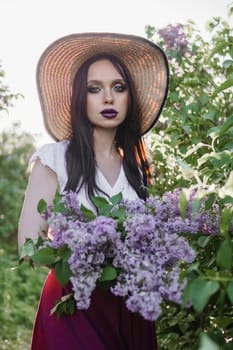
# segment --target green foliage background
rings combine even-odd
[[[157,323],[157,327],[160,349],[197,349],[208,350],[233,348],[233,239],[232,235],[233,219],[233,72],[233,31],[229,23],[219,18],[213,18],[208,24],[210,38],[208,42],[203,39],[196,30],[194,24],[190,22],[183,26],[168,26],[164,32],[148,25],[146,31],[148,38],[160,43],[167,53],[169,59],[171,74],[170,93],[161,120],[150,137],[152,155],[155,166],[155,183],[154,190],[157,195],[178,187],[185,188],[182,206],[185,213],[186,195],[188,198],[188,189],[195,186],[203,189],[198,195],[208,197],[206,208],[213,208],[217,204],[220,209],[220,234],[216,237],[206,236],[202,234],[191,237],[187,237],[196,250],[198,254],[195,264],[191,265],[189,271],[184,271],[184,276],[188,277],[189,282],[184,295],[184,301],[191,300],[193,307],[188,309],[170,304],[164,305],[164,312]]]
[[[35,149],[33,136],[19,131],[19,125],[13,125],[10,131],[3,131],[0,135],[0,237],[1,241],[0,254],[0,325],[0,350],[29,349],[29,345],[35,312],[38,302],[43,280],[47,271],[42,268],[38,268],[36,273],[25,266],[18,266],[17,237],[17,227],[28,176],[27,167],[28,161],[30,156]]]
[[[160,121],[148,137],[154,166],[155,180],[154,192],[160,195],[177,187],[185,188],[181,209],[185,210],[188,191],[191,186],[202,186],[204,195],[208,195],[207,206],[219,205],[221,214],[220,235],[216,237],[199,236],[190,238],[190,242],[198,252],[197,261],[184,274],[190,280],[184,297],[193,301],[193,307],[188,309],[172,304],[164,305],[163,314],[157,322],[157,330],[160,349],[190,349],[208,350],[223,349],[232,349],[233,323],[233,239],[232,235],[233,219],[233,103],[233,34],[231,26],[220,18],[212,18],[208,24],[210,37],[207,41],[202,38],[192,22],[180,26],[176,36],[176,46],[169,43],[161,31],[152,26],[146,26],[146,34],[148,38],[160,44],[168,54],[171,72],[170,93]],[[0,350],[29,349],[32,328],[41,288],[48,270],[37,267],[36,273],[25,265],[18,267],[17,240],[17,225],[28,176],[27,167],[29,158],[36,146],[32,136],[18,131],[20,126],[15,125],[12,130],[0,133],[0,236],[1,240],[0,257]],[[4,72],[0,65],[0,111],[7,111],[17,95],[13,95],[3,83]],[[166,27],[167,33],[175,33],[175,25]]]

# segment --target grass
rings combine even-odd
[[[0,249],[0,322],[1,326],[0,331],[0,350],[25,350],[29,349],[33,324],[41,290],[45,277],[48,272],[48,269],[39,267],[34,270],[26,264],[18,266],[18,256],[16,247],[7,246]]]

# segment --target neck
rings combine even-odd
[[[117,152],[115,146],[115,141],[116,129],[112,130],[113,129],[105,129],[95,128],[94,131],[93,135],[94,139],[94,152],[97,159],[99,157],[97,156],[112,157],[116,156]]]

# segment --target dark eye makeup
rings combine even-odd
[[[120,92],[118,93],[124,92],[127,88],[125,83],[120,82],[116,82],[112,85],[112,89],[116,92]],[[96,83],[94,84],[89,84],[87,87],[87,91],[90,93],[96,93],[100,92],[103,88],[102,88],[101,84],[96,84]]]

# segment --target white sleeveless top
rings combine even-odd
[[[47,166],[55,172],[57,176],[58,180],[59,192],[62,193],[65,187],[68,178],[66,169],[65,154],[69,141],[67,140],[43,145],[42,147],[33,154],[30,160],[30,164],[34,163],[35,160],[39,159],[43,165]],[[113,186],[111,186],[102,173],[100,169],[96,168],[96,185],[111,197],[121,192],[124,199],[132,200],[138,198],[136,193],[129,183],[124,172],[123,166],[121,166],[120,172],[118,178]],[[93,209],[87,196],[84,188],[81,188],[77,195],[80,203],[89,208]],[[102,192],[100,195],[103,196]]]

